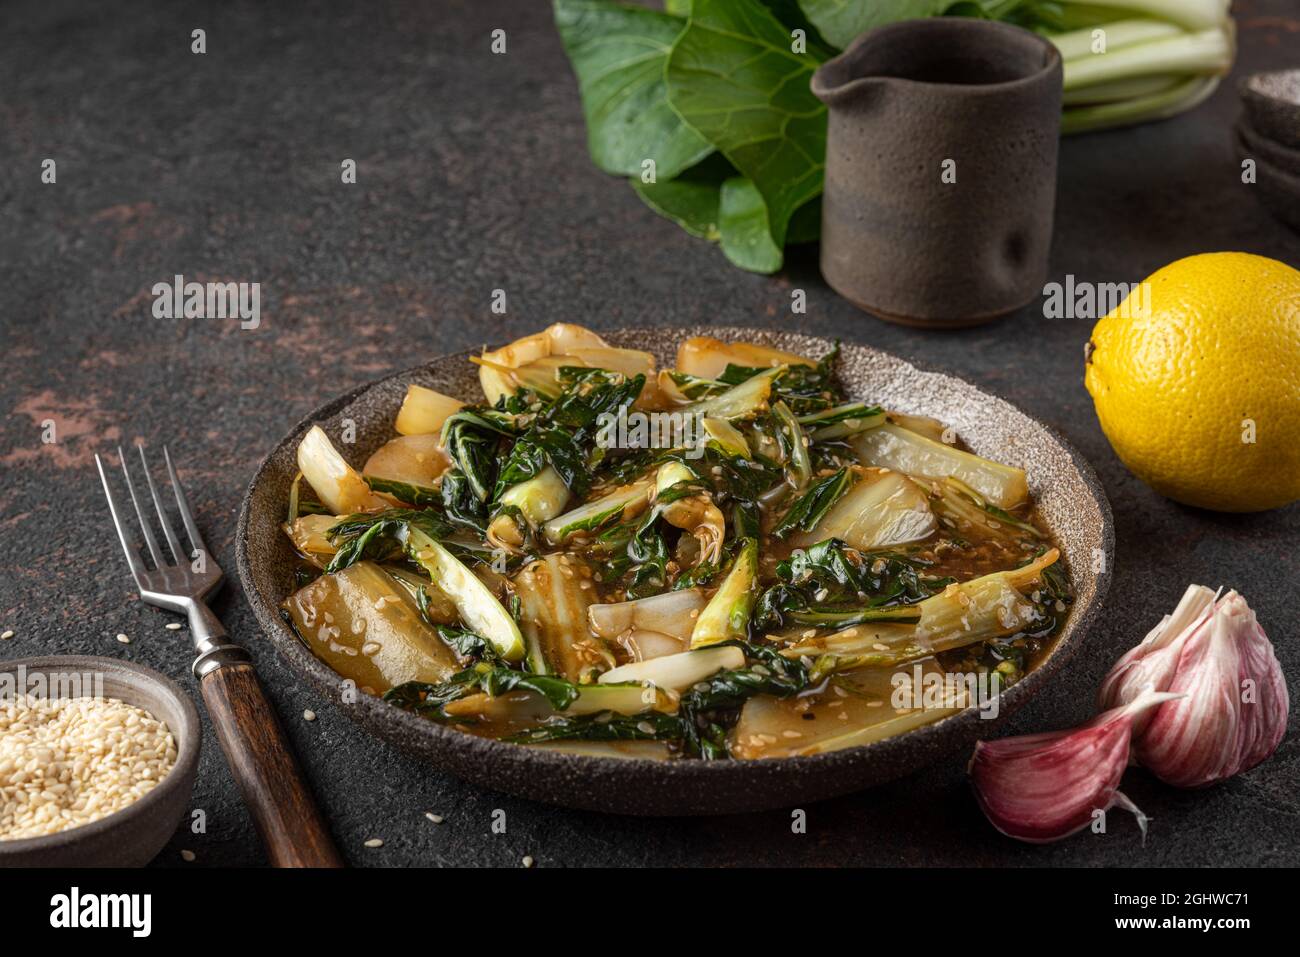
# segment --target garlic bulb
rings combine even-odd
[[[1145,838],[1147,818],[1117,787],[1129,762],[1131,734],[1135,718],[1174,699],[1173,694],[1148,691],[1138,694],[1132,701],[1107,711],[1079,729],[978,742],[968,769],[978,802],[993,826],[1008,836],[1031,843],[1044,843],[1061,839],[1091,824],[1102,813],[1116,805],[1134,814]]]
[[[1233,590],[1217,600],[1207,587],[1191,585],[1176,610],[1116,664],[1103,683],[1100,698],[1101,707],[1121,706],[1147,691],[1170,692],[1179,696],[1141,717],[1133,729],[1133,751],[1136,761],[1170,785],[1188,788],[1209,786],[1255,766],[1272,754],[1285,734],[1289,705],[1288,690],[1273,648],[1245,600]]]

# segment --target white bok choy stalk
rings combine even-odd
[[[719,451],[727,457],[751,458],[752,454],[748,442],[743,434],[726,420],[717,418],[703,418],[700,423],[703,429],[705,446]]]
[[[451,464],[442,445],[440,435],[434,432],[399,436],[387,442],[372,454],[363,466],[362,476],[373,491],[413,506],[423,506],[441,503],[441,493],[437,487],[440,477]]]
[[[601,675],[599,679],[600,684],[626,682],[647,684],[679,694],[720,671],[741,669],[746,664],[743,650],[735,644],[687,651],[623,665]]]
[[[511,662],[522,660],[525,651],[523,637],[516,622],[482,581],[441,544],[419,529],[409,525],[404,530],[406,553],[427,573],[432,581],[454,604],[461,620],[469,630],[487,640],[501,657]]]
[[[463,407],[466,403],[426,387],[412,383],[408,389],[395,421],[395,430],[402,435],[436,434],[440,432],[447,418]]]
[[[579,533],[595,531],[613,520],[629,520],[648,507],[655,484],[653,479],[648,478],[622,486],[607,494],[575,508],[544,523],[542,530],[547,541],[553,545],[561,545],[569,538]]]
[[[729,365],[746,368],[772,368],[780,366],[801,365],[815,366],[817,362],[806,357],[760,345],[741,342],[725,343],[715,338],[702,336],[687,338],[679,344],[675,367],[677,372],[697,378],[715,380],[721,376]]]
[[[500,349],[483,353],[479,365],[480,382],[488,405],[494,405],[500,397],[513,395],[517,387],[511,371],[551,356],[563,356],[577,349],[606,348],[608,344],[594,332],[574,324],[556,323],[541,332],[519,339]]]
[[[1027,23],[1056,45],[1064,60],[1063,132],[1071,133],[1161,119],[1189,109],[1205,99],[1231,67],[1235,51],[1235,27],[1229,15],[1229,0],[1059,0],[1054,4],[1026,3]]]
[[[821,659],[817,669],[823,672],[865,667],[893,667],[942,652],[1020,632],[1039,621],[1037,608],[1024,594],[1059,557],[1057,549],[1050,549],[1032,563],[1017,569],[997,572],[962,583],[949,585],[944,591],[909,607],[920,615],[915,624],[864,622],[826,636],[798,640],[780,652],[785,656]]]
[[[824,441],[843,438],[874,428],[886,421],[886,412],[878,406],[870,406],[862,402],[850,402],[798,417],[798,421],[807,431],[812,441]]]
[[[388,507],[388,502],[372,492],[365,480],[343,458],[334,447],[325,432],[317,425],[313,425],[301,441],[297,450],[297,464],[303,476],[325,506],[336,515],[345,515]]]
[[[677,410],[679,414],[730,420],[752,417],[767,408],[773,382],[788,367],[783,365],[757,374],[724,392],[696,401]]]
[[[924,490],[904,474],[888,469],[869,468],[858,471],[853,486],[837,500],[810,531],[801,532],[790,539],[796,547],[807,547],[829,538],[837,538],[862,551],[888,548],[927,538],[937,529],[937,523]]]
[[[416,601],[407,589],[382,567],[370,561],[359,561],[334,574],[322,575],[290,596],[282,605],[301,639],[319,657],[343,677],[353,680],[357,687],[381,695],[394,686],[410,681],[441,682],[460,669],[456,656],[430,623],[423,618]]]
[[[703,591],[697,587],[672,591],[641,599],[616,603],[592,604],[587,612],[593,632],[607,641],[622,646],[637,662],[688,650],[696,621],[707,604]]]
[[[580,560],[567,554],[555,553],[526,565],[514,578],[514,591],[520,603],[520,621],[525,639],[527,665],[533,673],[560,676],[576,683],[590,683],[598,674],[614,667],[615,659],[602,638],[591,631],[588,622],[588,612],[594,593],[591,570]]]
[[[501,508],[510,510],[497,515],[490,523],[487,532],[487,540],[493,544],[515,549],[523,543],[521,531],[514,518],[515,509],[532,528],[542,526],[563,512],[570,496],[569,488],[553,466],[549,465],[531,478],[510,487],[500,496],[499,503]]]
[[[592,683],[579,686],[576,698],[559,712],[542,696],[529,691],[513,691],[503,695],[473,694],[447,703],[443,709],[445,714],[454,718],[466,718],[502,722],[517,722],[525,726],[558,714],[569,715],[586,715],[609,711],[625,715],[635,715],[649,712],[674,713],[678,708],[678,700],[673,694],[656,686],[640,683],[598,684]]]
[[[1001,509],[1010,509],[1027,501],[1029,495],[1026,477],[1022,469],[1004,465],[925,437],[889,422],[869,431],[852,437],[849,441],[864,464],[892,469],[914,477],[939,480],[954,476]]]
[[[697,619],[691,635],[691,648],[696,649],[732,639],[746,639],[754,604],[758,570],[758,542],[751,538],[741,544],[728,574]]]
[[[283,530],[299,554],[314,565],[323,569],[337,550],[327,534],[340,520],[339,516],[320,514],[308,514],[299,516],[292,521],[283,523]]]

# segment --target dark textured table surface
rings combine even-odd
[[[56,652],[98,653],[146,663],[188,684],[189,647],[133,591],[105,513],[91,454],[119,443],[170,443],[219,563],[233,574],[232,532],[244,488],[260,456],[311,407],[364,381],[444,353],[533,331],[560,319],[602,327],[708,322],[790,326],[871,345],[957,373],[1008,398],[1063,432],[1097,468],[1116,514],[1118,565],[1102,622],[1066,673],[1010,723],[1010,732],[1044,731],[1051,696],[1082,721],[1108,664],[1174,605],[1189,580],[1242,589],[1272,637],[1292,684],[1292,730],[1271,762],[1210,792],[1178,792],[1130,770],[1124,789],[1154,819],[1145,847],[1127,816],[1113,815],[1110,833],[1034,848],[999,837],[982,818],[969,794],[960,757],[888,786],[808,808],[807,834],[792,834],[788,812],[716,819],[644,820],[571,812],[472,788],[369,738],[293,675],[260,635],[237,587],[226,587],[217,606],[232,634],[248,643],[348,860],[355,865],[513,865],[529,854],[542,866],[747,864],[1276,865],[1300,860],[1300,625],[1296,616],[1300,506],[1246,518],[1199,513],[1161,499],[1123,469],[1101,433],[1081,379],[1089,320],[1045,320],[1037,307],[968,333],[919,333],[865,317],[826,288],[807,252],[775,278],[737,272],[713,249],[650,213],[624,184],[589,164],[575,85],[543,2],[337,3],[292,16],[263,4],[92,3],[7,2],[0,30],[0,303],[5,371],[0,388],[0,630],[14,630],[0,658]],[[1300,239],[1268,216],[1241,182],[1229,135],[1240,104],[1230,82],[1199,110],[1173,121],[1063,142],[1051,276],[1102,282],[1137,281],[1168,261],[1199,251],[1246,250],[1300,264]],[[165,866],[259,865],[263,854],[209,727],[193,804],[207,813],[206,834],[179,833],[157,861]],[[179,273],[188,279],[261,282],[263,325],[250,331],[229,320],[155,320],[150,287]],[[1300,61],[1300,21],[1293,0],[1239,1],[1239,73]],[[789,315],[791,289],[807,289],[808,315]],[[190,31],[207,29],[207,55],[190,53]],[[507,55],[489,53],[490,32],[507,30]],[[494,288],[507,290],[509,315],[491,314]],[[340,183],[340,162],[357,160],[357,184]],[[57,183],[40,183],[43,159],[57,160]],[[492,832],[493,810],[505,810],[505,834]],[[57,442],[42,444],[44,421],[54,420]]]

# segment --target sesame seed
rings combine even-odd
[[[532,856],[524,856],[521,863],[524,868],[532,868],[535,862]]]
[[[306,709],[303,713],[303,719],[310,722],[316,720],[317,716],[315,712],[310,709]]]
[[[435,824],[441,824],[445,820],[443,816],[430,812],[426,812],[425,815],[428,820]]]
[[[364,846],[368,848],[381,848],[384,844],[384,840],[377,838],[371,838],[364,842]]]
[[[193,851],[186,849],[182,849],[179,854],[183,860],[187,862],[191,862],[195,861],[196,857],[195,853]]]
[[[183,627],[180,623],[174,622],[165,624],[165,629],[174,631],[179,630]]]
[[[126,644],[130,644],[130,639],[127,635],[123,633],[116,634],[116,640],[121,643]]]
[[[175,740],[166,725],[145,711],[115,698],[73,697],[41,697],[21,693],[0,705],[0,847],[6,840],[43,836],[85,825],[127,807],[154,788],[174,767],[177,754]]]
[[[11,629],[9,629],[0,634],[0,640],[8,640],[14,637],[15,632]]]

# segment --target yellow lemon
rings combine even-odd
[[[1227,252],[1190,256],[1159,269],[1095,326],[1086,349],[1085,386],[1093,398],[1102,429],[1125,466],[1159,493],[1185,504],[1221,511],[1250,513],[1281,506],[1300,498],[1300,271],[1275,260],[1245,253]]]

